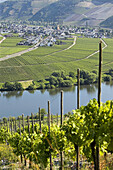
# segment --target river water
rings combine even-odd
[[[72,110],[77,108],[77,88],[76,86],[74,87],[61,89],[43,90],[42,91],[38,90],[33,91],[13,92],[1,92],[0,95],[0,118],[13,116],[15,117],[19,116],[23,114],[26,116],[31,114],[31,112],[33,113],[37,113],[39,107],[41,108],[45,108],[47,112],[47,107],[48,99],[50,102],[50,107],[51,113],[56,114],[56,113],[60,114],[60,94],[62,89],[64,91],[63,98],[64,104],[64,108],[63,106],[64,113],[67,113]],[[96,98],[97,100],[98,92],[98,85],[96,84],[94,85],[87,85],[81,86],[80,93],[80,105],[86,105],[89,101],[91,99]],[[102,102],[106,102],[108,100],[112,100],[113,98],[113,82],[109,83],[102,83],[102,96],[101,98]]]

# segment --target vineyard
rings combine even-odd
[[[98,170],[109,169],[109,170],[113,169],[113,130],[113,101],[106,101],[106,103],[101,103],[101,89],[102,67],[102,44],[100,41],[99,46],[99,65],[98,88],[98,101],[95,99],[91,100],[86,106],[80,106],[80,69],[77,70],[77,109],[73,111],[63,115],[63,91],[61,91],[61,103],[60,101],[61,109],[61,115],[53,116],[50,111],[50,103],[48,100],[48,114],[43,110],[39,108],[39,112],[34,116],[32,113],[30,118],[28,115],[27,118],[23,116],[16,118],[3,119],[0,124],[1,125],[0,132],[0,143],[9,145],[16,156],[20,158],[21,162],[26,166],[32,169],[62,169],[60,170],[67,169],[91,169]],[[4,157],[3,160],[4,163]]]
[[[0,80],[1,82],[12,81],[19,81],[34,80],[38,80],[47,78],[55,71],[63,71],[68,75],[70,71],[75,72],[79,66],[80,70],[84,69],[90,71],[97,70],[98,66],[98,53],[91,56],[92,57],[86,58],[90,55],[97,51],[98,51],[98,47],[99,39],[83,38],[77,38],[76,44],[71,48],[66,50],[63,50],[73,44],[73,39],[71,39],[63,40],[63,44],[61,45],[55,45],[51,47],[40,47],[37,49],[30,52],[24,54],[20,56],[3,61],[0,62]],[[16,46],[16,43],[20,41],[20,39],[12,38],[8,38],[1,44],[0,51],[1,57],[5,57],[7,54],[11,54],[25,49],[29,47],[22,47]],[[112,47],[113,43],[113,39],[105,39],[104,41],[106,42],[107,46],[108,47],[103,50],[103,73],[108,72],[109,69],[112,68],[113,62],[113,56],[112,58],[113,51]]]
[[[77,154],[77,147],[79,147],[79,153],[80,157],[79,166],[80,169],[94,169],[95,165],[96,152],[96,148],[99,147],[100,149],[100,169],[105,169],[107,168],[111,170],[113,167],[113,157],[111,154],[113,151],[113,131],[112,133],[113,125],[113,101],[108,101],[105,103],[101,103],[101,107],[99,107],[98,102],[94,98],[85,106],[83,106],[79,109],[73,111],[71,114],[69,113],[63,116],[58,115],[54,116],[50,114],[50,104],[48,101],[48,112],[46,117],[43,113],[39,107],[39,113],[36,115],[31,114],[31,116],[24,117],[24,115],[20,116],[21,117],[15,118],[3,119],[3,122],[1,122],[0,135],[0,143],[6,143],[11,146],[15,155],[20,158],[21,162],[26,166],[32,169],[35,167],[35,169],[41,169],[60,168],[76,169],[77,164],[76,160]],[[62,161],[62,165],[61,162],[61,152],[63,156]]]
[[[23,47],[17,46],[17,43],[23,40],[22,38],[14,37],[8,38],[10,37],[6,38],[6,40],[1,43],[0,46],[0,58],[5,57],[7,55],[9,55],[17,52],[22,51],[30,47],[24,46]]]
[[[51,75],[53,71],[62,70],[66,72],[68,75],[69,71],[73,71],[75,72],[79,65],[81,69],[84,68],[85,70],[86,66],[86,62],[84,66],[84,64],[78,64],[87,61],[85,60],[79,60],[77,59],[82,59],[89,55],[98,50],[98,45],[99,39],[86,39],[88,38],[80,39],[78,37],[76,45],[74,45],[71,49],[63,51],[62,50],[67,48],[73,43],[73,39],[63,40],[64,44],[60,45],[55,45],[52,47],[41,47],[31,52],[29,52],[20,56],[3,61],[0,62],[0,72],[4,75],[0,77],[1,82],[10,81],[29,80],[38,80],[49,76]],[[90,67],[90,64],[88,68],[90,70],[94,68],[95,70],[95,68],[92,62]],[[4,53],[0,53],[3,54],[4,56]]]

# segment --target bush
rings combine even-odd
[[[28,86],[27,90],[34,90],[34,85],[32,84]]]
[[[84,70],[80,70],[80,78],[87,79],[88,77],[89,72]]]
[[[97,70],[94,70],[91,72],[97,75]]]
[[[62,83],[62,87],[71,87],[72,86],[72,82],[69,80],[64,80]]]
[[[46,87],[48,89],[52,88],[51,87],[50,84],[47,84]]]
[[[39,87],[39,89],[45,89],[45,84],[43,83],[41,83]]]
[[[109,76],[110,74],[113,78],[113,69],[110,69],[109,72]]]
[[[15,82],[14,85],[15,89],[18,90],[23,90],[22,84],[17,82]]]
[[[56,87],[53,85],[51,85],[51,88],[54,89]]]
[[[41,110],[41,120],[45,119],[44,118],[44,115],[48,114],[47,113],[45,109],[43,107]]]
[[[6,82],[3,87],[7,90],[12,91],[24,90],[23,89],[22,84],[17,82],[14,83]]]
[[[58,83],[57,78],[53,76],[51,76],[49,80],[51,86],[52,85],[57,85]]]
[[[61,76],[60,72],[56,71],[52,73],[52,76],[56,77],[60,77]]]
[[[4,144],[0,144],[0,160],[4,160],[2,161],[6,164],[9,164],[15,162],[19,161],[18,160],[17,156],[13,153],[13,148],[8,145]]]
[[[82,77],[80,80],[80,84],[83,85],[84,85],[84,79]]]
[[[103,77],[103,80],[106,81],[111,81],[111,76],[109,75],[107,75]]]
[[[69,72],[69,77],[75,78],[75,73],[73,72]]]

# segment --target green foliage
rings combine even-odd
[[[41,110],[41,120],[43,120],[45,115],[48,113],[46,111],[43,107]]]
[[[69,76],[73,78],[75,78],[75,73],[73,72],[69,72]]]
[[[18,43],[24,39],[17,37],[7,37],[0,45],[0,59],[2,57],[6,57],[4,56],[8,55],[22,51],[30,47],[26,46],[17,46],[17,42]]]
[[[3,117],[3,122],[6,123],[7,122],[7,118],[5,117]]]
[[[58,71],[56,71],[52,73],[52,76],[57,77],[61,77],[61,73]]]
[[[107,101],[105,104],[103,103],[102,102],[100,108],[96,99],[92,99],[86,106],[81,106],[80,109],[73,111],[73,115],[70,116],[64,123],[63,128],[67,137],[67,139],[73,143],[75,145],[73,146],[78,146],[83,148],[82,153],[86,156],[89,161],[94,161],[96,157],[96,147],[99,147],[102,153],[109,151],[108,150],[112,152],[113,138],[113,133],[111,130],[113,127],[113,101]]]
[[[0,144],[0,162],[1,160],[5,162],[5,166],[6,164],[10,164],[12,161],[13,163],[18,161],[18,159],[14,153],[13,152],[13,148],[8,145],[4,144]]]
[[[11,133],[7,131],[6,127],[2,127],[0,130],[0,142],[3,143],[7,141],[13,149],[13,151],[17,156],[24,155],[35,163],[46,168],[49,163],[50,151],[51,149],[51,155],[55,158],[62,151],[66,154],[64,155],[70,159],[68,160],[75,160],[76,152],[76,148],[78,145],[80,149],[80,153],[86,157],[88,161],[94,161],[96,157],[96,147],[100,148],[101,153],[109,152],[113,152],[113,130],[112,132],[113,126],[113,101],[108,101],[105,103],[101,103],[100,108],[96,99],[92,99],[86,106],[81,106],[80,109],[74,110],[73,114],[69,113],[65,116],[65,121],[63,122],[63,126],[56,126],[56,124],[53,124],[50,129],[50,135],[49,132],[48,126],[42,125],[42,132],[40,132],[39,124],[36,123],[34,126],[34,134],[32,131],[32,125],[30,125],[30,134],[29,134],[27,125],[25,128],[25,132],[21,128],[21,137],[19,128],[16,133]],[[44,116],[46,113],[45,109],[41,109],[41,116]],[[2,155],[0,152],[0,156]]]
[[[22,84],[17,82],[13,83],[8,82],[4,83],[4,86],[3,86],[5,90],[12,91],[24,90],[23,89]]]
[[[109,69],[109,76],[110,74],[113,78],[113,69]]]
[[[28,86],[27,89],[28,90],[34,90],[34,85],[32,84]]]
[[[98,82],[97,81],[97,76],[94,72],[94,71],[91,73],[85,70],[80,70],[80,79],[81,77],[80,83],[83,84],[90,84]]]
[[[10,82],[26,80],[37,80],[44,79],[50,76],[53,72],[57,71],[61,72],[63,70],[67,76],[70,72],[76,72],[77,68],[84,69],[82,68],[86,69],[91,72],[91,70],[96,68],[95,64],[96,66],[97,56],[92,62],[92,59],[83,60],[79,61],[78,59],[82,59],[91,54],[97,50],[98,50],[97,45],[97,44],[99,40],[97,39],[88,39],[86,38],[80,39],[78,37],[76,45],[71,48],[71,49],[64,51],[61,50],[68,48],[73,42],[73,39],[63,40],[64,44],[57,46],[56,44],[52,47],[41,47],[37,49],[30,52],[24,54],[20,56],[3,61],[0,62],[0,73],[1,71],[0,77],[0,81],[3,82],[10,81]],[[9,49],[1,52],[1,56],[3,53],[5,57],[5,53],[6,51],[9,55]],[[108,43],[109,47],[112,46],[112,41],[111,39]],[[108,52],[106,57],[104,54],[104,59],[107,59],[108,62]],[[9,38],[8,43],[9,46],[11,40]],[[111,57],[109,57],[110,62],[111,61]],[[16,49],[18,48],[17,46]],[[13,53],[15,52],[14,50]]]
[[[111,76],[109,75],[107,75],[103,77],[103,80],[106,81],[111,81]]]
[[[62,83],[62,87],[71,87],[72,86],[72,82],[69,80],[64,80]]]

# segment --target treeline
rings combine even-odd
[[[56,71],[52,73],[49,78],[41,80],[36,81],[32,81],[32,82],[27,88],[23,88],[22,83],[17,82],[11,83],[13,82],[6,82],[3,84],[2,85],[0,90],[3,91],[17,91],[28,90],[45,89],[51,89],[63,87],[70,87],[74,85],[77,85],[77,74],[76,76],[75,72],[69,72],[69,73],[67,76],[64,71]],[[98,81],[98,75],[97,70],[94,70],[91,72],[84,70],[80,70],[80,84],[83,85],[87,85],[95,83],[99,82]],[[108,72],[103,74],[102,79],[104,81],[109,81],[113,80],[113,69],[109,69],[109,71]]]

